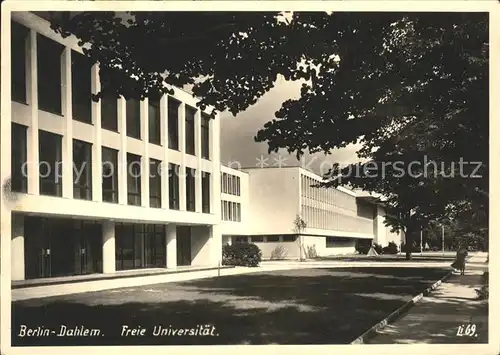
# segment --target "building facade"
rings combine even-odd
[[[385,210],[376,199],[366,199],[357,192],[341,187],[327,189],[315,187],[322,181],[321,177],[300,167],[284,167],[279,168],[251,168],[243,169],[248,175],[248,204],[250,224],[245,228],[246,234],[235,235],[230,238],[231,242],[250,242],[258,245],[265,259],[293,258],[309,258],[339,254],[350,254],[355,252],[356,241],[361,240],[378,243],[385,246],[392,241],[400,246],[403,236],[399,233],[392,233],[389,227],[385,226]],[[296,222],[298,217],[305,223],[301,229]]]
[[[173,268],[179,265],[218,265],[221,259],[221,236],[219,118],[213,119],[196,107],[196,100],[189,93],[176,89],[174,94],[140,101],[109,97],[93,102],[90,95],[100,91],[98,64],[91,66],[74,37],[62,38],[50,29],[49,22],[31,12],[12,13],[11,90],[12,101],[10,126],[2,125],[2,145],[8,144],[12,149],[2,149],[2,173],[9,178],[4,184],[9,190],[7,211],[10,215],[12,275],[13,280],[97,273],[113,273],[123,270],[150,268]]]

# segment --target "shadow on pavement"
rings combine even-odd
[[[187,345],[232,344],[347,344],[437,280],[446,274],[447,270],[436,268],[407,268],[360,267],[340,269],[302,269],[229,276],[177,283],[170,283],[78,294],[15,302],[12,306],[12,345],[166,345],[183,344]],[[58,332],[61,324],[71,328],[77,326],[100,329],[103,335],[95,337],[18,337],[20,326],[25,325],[30,328],[41,326]],[[198,325],[214,325],[219,336],[171,336],[155,337],[151,335],[154,326],[159,326],[177,328],[192,328]],[[120,336],[122,325],[142,327],[147,329],[146,336],[124,337]]]

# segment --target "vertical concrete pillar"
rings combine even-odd
[[[210,265],[219,265],[222,261],[222,238],[221,229],[220,225],[213,225],[211,228],[211,233],[209,241],[210,245]]]
[[[147,97],[142,101],[140,101],[140,108],[141,130],[141,135],[143,142],[143,154],[141,158],[141,203],[142,207],[150,207],[149,188],[150,167],[149,150],[149,102]]]
[[[126,100],[121,97],[118,100],[118,106],[117,110],[118,114],[118,125],[120,136],[120,149],[118,153],[118,185],[119,193],[118,200],[119,204],[126,205],[128,204],[127,191],[127,176],[128,172],[127,159],[127,143],[126,120]]]
[[[163,148],[164,157],[162,161],[162,168],[161,199],[161,204],[162,208],[167,209],[169,208],[169,186],[168,165],[169,161],[168,154],[168,95],[163,95],[160,101],[160,118],[161,141]]]
[[[201,111],[197,110],[195,115],[194,122],[195,144],[195,153],[197,160],[195,180],[195,211],[201,214],[202,210],[202,169],[201,146]]]
[[[12,227],[11,242],[11,276],[12,280],[25,280],[25,266],[24,243],[24,217],[21,215],[17,215],[13,214],[11,218]]]
[[[37,53],[37,36],[36,31],[32,30],[31,29],[28,43],[27,44],[29,56],[27,72],[27,99],[31,109],[30,125],[27,131],[27,154],[28,176],[28,193],[34,195],[39,195],[39,163],[38,122],[38,106]],[[1,142],[4,142],[3,137]]]
[[[166,227],[166,268],[177,268],[177,232],[175,224],[168,224]]]
[[[73,143],[72,100],[71,54],[71,50],[69,47],[65,47],[61,56],[61,91],[62,111],[64,118],[64,123],[65,133],[62,138],[62,176],[58,176],[62,179],[62,196],[65,198],[73,198]]]
[[[222,221],[221,200],[221,178],[220,155],[220,118],[218,114],[215,119],[211,119],[209,123],[209,135],[210,139],[209,144],[209,153],[212,163],[211,190],[210,197],[211,213],[218,216],[217,220]]]
[[[103,273],[113,273],[116,271],[115,248],[115,223],[112,221],[104,221],[102,224],[102,244],[103,266]]]
[[[180,211],[186,211],[186,162],[185,164],[186,156],[186,151],[185,147],[186,143],[185,116],[185,104],[181,103],[179,106],[179,136],[179,146],[181,154],[181,162],[179,176],[179,206]]]
[[[92,118],[94,133],[94,142],[92,148],[92,201],[102,202],[102,140],[101,117],[101,99],[97,102],[92,101]],[[99,64],[97,63],[93,65],[91,72],[91,77],[92,93],[96,94],[100,92]]]

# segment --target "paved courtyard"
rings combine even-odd
[[[262,272],[188,281],[92,292],[14,302],[12,312],[12,345],[48,345],[189,344],[347,344],[376,323],[434,282],[446,274],[449,268],[374,267],[358,267],[354,268],[312,268]],[[79,330],[72,334],[85,334],[85,329],[98,329],[100,333],[94,333],[89,336],[68,336],[76,326]],[[37,332],[43,336],[19,336],[22,329]],[[55,336],[60,332],[62,324],[67,328],[63,336]],[[161,333],[163,329],[163,335],[153,336],[153,332]]]

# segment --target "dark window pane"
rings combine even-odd
[[[92,103],[91,97],[92,93],[91,82],[91,70],[92,66],[89,58],[77,52],[71,51],[71,57],[72,65],[71,69],[72,75],[71,81],[72,87],[72,111],[73,119],[87,123],[92,123],[91,107]]]
[[[149,135],[149,143],[160,145],[161,143],[161,133],[160,129],[161,125],[160,124],[161,120],[160,111],[160,100],[154,98],[150,98],[148,107],[149,107],[148,115]]]
[[[11,161],[11,190],[18,192],[27,192],[27,176],[28,172],[27,165],[27,127],[12,122],[11,139],[11,152],[12,156]]]
[[[168,146],[170,149],[179,150],[179,116],[178,109],[179,111],[180,102],[174,99],[169,97],[168,100]]]
[[[15,22],[11,22],[11,64],[12,68],[11,75],[11,90],[12,100],[20,102],[26,103],[27,99],[26,90],[26,69],[27,59],[26,52],[27,39],[30,31],[25,27]]]
[[[117,132],[118,130],[118,120],[117,107],[118,99],[114,96],[107,96],[100,99],[101,104],[101,128]]]
[[[267,242],[279,242],[279,236],[267,236],[266,239],[267,237]]]
[[[141,139],[141,128],[140,105],[140,100],[131,99],[126,101],[126,124],[127,136],[138,139]]]
[[[186,210],[194,212],[195,210],[195,173],[196,173],[195,169],[187,168],[186,169]]]
[[[295,235],[284,235],[283,238],[283,242],[295,242],[297,238],[297,236]]]
[[[63,50],[63,46],[56,42],[37,33],[37,51],[38,95],[38,105],[39,109],[53,113],[61,114],[61,55]]]
[[[40,195],[62,196],[62,162],[61,145],[62,137],[56,134],[50,133],[45,131],[39,130],[39,173]]]
[[[169,209],[179,210],[179,180],[180,166],[173,164],[169,164]]]
[[[74,194],[74,198],[79,199],[92,200],[92,144],[77,140],[73,140],[73,174]]]
[[[185,112],[185,150],[187,154],[194,155],[195,153],[195,118],[196,110],[186,105]]]
[[[252,235],[251,240],[252,243],[263,242],[264,239],[263,236],[253,236]]]
[[[150,198],[150,207],[161,208],[161,161],[156,160],[154,159],[150,159],[150,176],[149,180]]]
[[[210,182],[211,174],[206,172],[204,172],[202,178],[202,212],[205,213],[210,213],[210,202],[211,204],[210,197]]]
[[[117,165],[118,157],[118,152],[114,149],[103,147],[102,150],[102,197],[103,201],[107,202],[118,203],[118,163]]]
[[[201,152],[202,158],[206,159],[210,159],[210,117],[207,115],[203,113],[202,115],[201,130]]]
[[[141,204],[141,157],[133,154],[127,153],[127,186],[128,204],[140,206]]]

